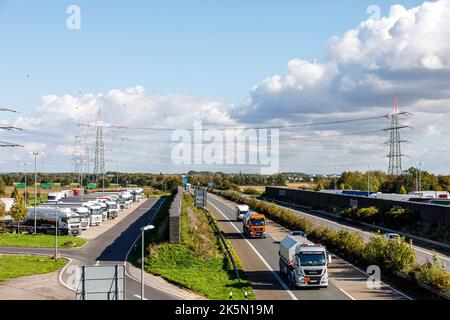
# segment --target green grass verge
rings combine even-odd
[[[25,234],[12,234],[6,233],[4,234],[0,234],[0,246],[9,247],[21,247],[44,248],[51,248],[55,246],[55,235],[47,235],[39,234],[35,235]],[[88,240],[82,238],[70,236],[58,236],[58,248],[75,248],[80,247],[85,244]]]
[[[33,256],[11,255],[0,255],[0,282],[16,278],[33,275],[39,274],[43,274],[53,272],[58,270],[64,266],[68,261],[64,259],[60,259],[56,262],[52,259],[48,257],[44,256]]]
[[[228,300],[230,291],[232,291],[234,300],[244,299],[244,292],[249,292],[249,299],[254,299],[251,288],[251,283],[244,279],[244,272],[240,269],[241,281],[236,280],[234,271],[218,239],[203,210],[195,209],[192,197],[185,194],[183,200],[181,218],[181,244],[172,244],[164,243],[151,245],[151,255],[146,258],[145,267],[146,271],[161,276],[169,281],[179,284],[210,299],[219,300]]]

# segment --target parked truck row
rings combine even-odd
[[[91,227],[99,226],[108,219],[114,219],[119,216],[119,212],[130,207],[133,202],[139,202],[143,196],[144,190],[139,188],[113,193],[103,193],[92,199],[82,202],[78,201],[78,198],[73,197],[73,193],[64,191],[56,193],[49,194],[49,200],[45,204],[29,208],[26,217],[24,221],[15,221],[9,219],[6,226],[10,232],[16,232],[19,225],[19,232],[25,232],[32,233],[36,223],[36,230],[38,233],[55,234],[79,236],[85,230]]]

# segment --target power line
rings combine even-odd
[[[269,129],[278,129],[295,128],[315,126],[337,124],[351,123],[354,122],[365,121],[381,119],[390,117],[390,115],[383,115],[379,116],[369,117],[350,119],[341,120],[322,122],[318,122],[298,124],[286,125],[263,126],[245,127],[246,126],[236,127],[208,128],[202,128],[202,130],[217,130],[221,131],[226,130],[248,130],[252,129],[256,130]],[[191,131],[195,130],[192,128],[166,128],[144,127],[130,127],[122,126],[119,128],[134,130],[164,131],[184,130]],[[405,112],[402,112],[398,115],[409,115]]]

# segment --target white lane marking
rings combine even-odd
[[[338,289],[352,300],[357,300],[349,294],[343,289],[338,287]]]
[[[355,231],[358,233],[364,234],[364,235],[372,237],[374,233],[366,231],[349,226],[343,225],[331,220],[314,215],[298,210],[290,208],[289,209],[298,213],[301,215],[304,215],[311,219],[317,219],[322,221],[333,225],[336,227],[342,228]],[[413,245],[414,250],[418,251],[427,255],[431,257],[433,257],[433,252],[431,251],[427,251],[418,247],[415,245]],[[450,259],[441,255],[437,254],[438,258],[442,259],[443,260],[450,261]],[[276,201],[280,203],[286,203],[284,204],[293,206],[295,205],[286,202],[280,201]],[[286,208],[286,207],[273,203],[276,205],[281,208]],[[264,201],[269,203],[271,203],[268,201]]]
[[[265,266],[269,269],[274,276],[281,285],[286,292],[290,295],[293,300],[298,300],[298,299],[292,292],[284,282],[278,275],[271,267],[268,263],[261,255],[251,243],[244,236],[243,238],[249,246],[256,254],[261,260]],[[234,228],[239,234],[241,233],[238,228],[233,224],[225,214],[212,203],[208,201],[225,219],[227,219]]]
[[[134,295],[134,297],[139,298],[137,299],[141,300],[141,297],[140,295]],[[143,299],[142,300],[149,300],[145,298]]]
[[[141,237],[140,233],[139,236],[138,236],[130,247],[125,257],[125,261],[126,265],[125,270],[125,274],[130,278],[140,283],[141,280],[136,278],[128,273],[127,270],[128,259],[129,255],[137,242]],[[190,300],[189,298],[179,295],[179,294],[168,291],[165,289],[152,285],[151,288],[155,289],[160,291],[177,297],[184,300]],[[164,202],[164,200],[160,203],[159,207],[156,210],[157,213]],[[139,299],[142,297],[135,295],[135,297],[139,297]]]

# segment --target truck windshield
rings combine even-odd
[[[255,226],[264,226],[265,224],[265,219],[251,219],[250,221],[250,225]]]
[[[300,252],[299,255],[300,266],[325,266],[326,262],[326,258],[324,253],[304,252]]]
[[[109,204],[110,209],[117,209],[117,205],[115,204],[111,204],[110,206]]]

